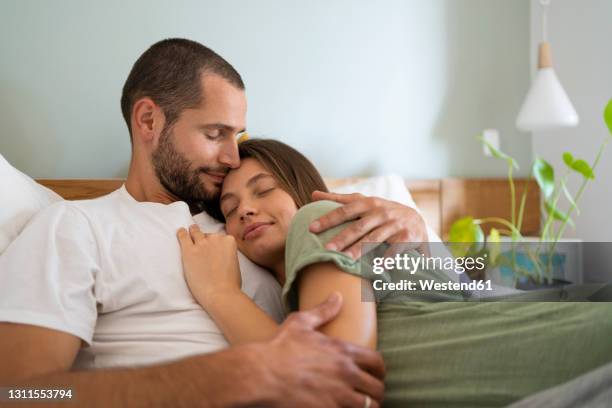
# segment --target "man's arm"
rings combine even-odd
[[[73,372],[69,372],[80,345],[80,339],[68,334],[40,327],[17,324],[2,323],[0,327],[0,359],[2,366],[0,373],[0,385],[16,389],[31,388],[71,390],[73,398],[65,401],[71,404],[106,407],[141,406],[226,406],[260,402],[255,389],[251,390],[231,383],[248,374],[247,370],[252,364],[253,356],[246,350],[235,350],[191,358],[169,364],[139,369],[125,369]]]
[[[278,333],[271,341],[234,347],[215,353],[193,357],[168,364],[142,368],[71,372],[65,371],[70,367],[78,349],[78,338],[51,330],[21,325],[3,324],[0,329],[0,361],[8,363],[2,365],[0,385],[18,388],[39,388],[72,389],[73,398],[69,404],[76,402],[81,405],[106,407],[143,406],[202,407],[231,406],[312,407],[364,407],[365,395],[373,399],[371,407],[378,407],[383,395],[384,366],[381,357],[377,352],[334,339],[317,332],[317,328],[333,319],[341,308],[341,300],[337,294],[312,310],[292,314],[283,324]],[[63,350],[61,359],[53,356],[58,347]]]
[[[79,338],[68,333],[32,325],[8,323],[0,323],[0,372],[0,385],[6,385],[39,376],[55,372],[68,371],[72,365],[78,352],[81,342]]]

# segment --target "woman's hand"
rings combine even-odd
[[[190,290],[195,298],[202,307],[207,309],[216,296],[227,296],[241,291],[241,277],[235,239],[231,235],[219,234],[206,234],[201,232],[196,224],[190,226],[189,231],[184,228],[178,229],[177,236],[180,244],[185,278]]]

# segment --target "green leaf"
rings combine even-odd
[[[449,240],[456,243],[467,242],[471,243],[476,242],[482,242],[484,239],[484,234],[481,228],[470,215],[459,219],[452,224],[449,234]]]
[[[499,243],[501,239],[500,236],[500,232],[495,228],[491,228],[487,241],[488,242],[490,242]]]
[[[567,222],[572,226],[574,226],[573,220],[566,214],[560,210],[554,207],[549,201],[545,201],[545,208],[547,213],[555,219],[560,221]]]
[[[479,140],[487,147],[494,157],[504,160],[510,165],[511,165],[515,168],[518,169],[519,167],[515,159],[499,150],[494,147],[488,142],[482,138],[480,136]]]
[[[580,215],[580,210],[578,206],[573,197],[567,188],[566,184],[564,183],[562,183],[562,189],[566,197],[571,205],[575,208],[578,215]]]
[[[585,161],[581,159],[574,161],[571,166],[572,169],[581,174],[586,178],[589,179],[594,179],[595,177],[594,173],[590,165]]]
[[[449,233],[449,242],[454,243],[450,247],[451,251],[454,256],[464,256],[472,250],[475,250],[474,243],[481,242],[484,240],[484,234],[481,228],[472,217],[468,216],[459,219],[452,224]]]
[[[550,198],[554,190],[554,170],[552,166],[547,162],[540,158],[538,158],[534,161],[532,170],[538,184],[543,194],[546,199]]]
[[[572,164],[574,163],[574,159],[572,154],[568,152],[564,152],[566,153],[563,153],[563,160],[567,166],[571,168]]]
[[[604,120],[612,136],[612,99],[610,99],[604,111]]]

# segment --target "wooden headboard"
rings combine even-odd
[[[506,179],[471,179],[445,178],[443,179],[415,180],[407,180],[406,185],[425,218],[430,225],[441,237],[446,238],[451,225],[457,219],[467,214],[478,218],[487,217],[497,217],[510,218],[511,205],[510,200],[510,190]],[[53,190],[66,199],[88,199],[95,198],[108,193],[120,187],[124,179],[73,179],[69,180],[47,179],[39,179],[38,182]],[[540,200],[539,189],[534,180],[518,179],[516,183],[516,193],[519,198],[526,185],[528,192],[525,209],[525,216],[521,232],[525,235],[537,235],[540,228]],[[327,179],[326,182],[330,188],[360,180],[355,178]]]

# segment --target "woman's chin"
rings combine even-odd
[[[254,242],[242,251],[248,258],[254,262],[267,268],[271,268],[278,261],[279,253],[281,258],[284,257],[284,243],[280,245],[276,244],[261,242]]]

